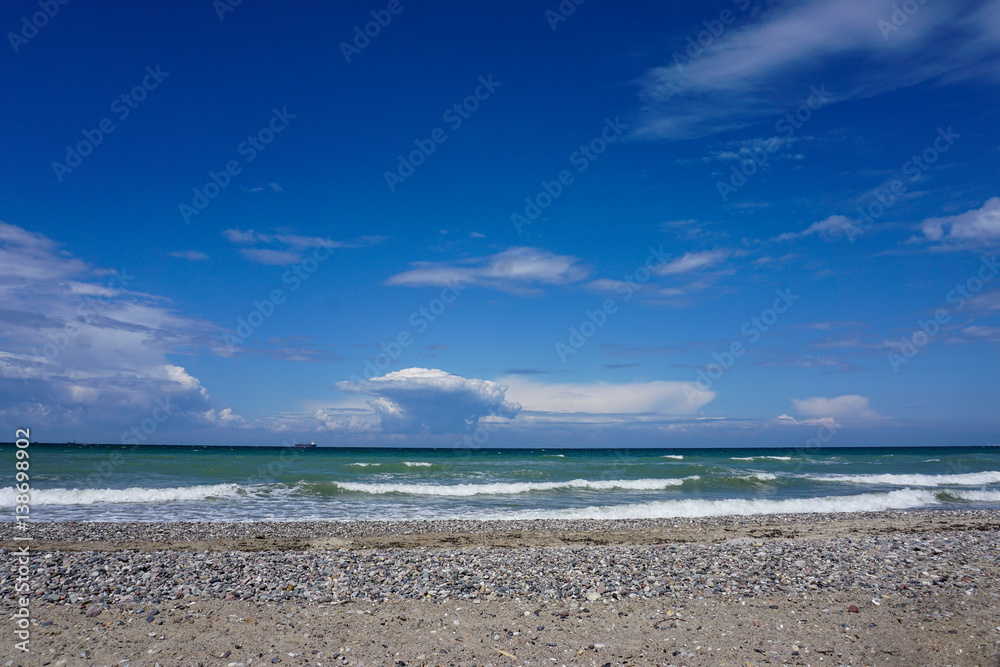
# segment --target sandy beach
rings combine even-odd
[[[13,649],[13,624],[4,638],[5,665],[161,665],[597,665],[1000,665],[1000,511],[972,510],[603,521],[259,523],[32,523],[30,654]],[[0,528],[5,616],[13,609],[15,534],[9,522]]]

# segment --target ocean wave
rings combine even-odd
[[[626,490],[659,490],[683,485],[685,479],[698,479],[697,475],[682,479],[596,480],[574,479],[576,480],[549,482],[528,482],[477,484],[456,484],[452,485],[338,482],[333,483],[344,490],[374,494],[383,494],[398,493],[414,495],[443,496],[507,495],[569,488],[599,490],[621,489]]]
[[[182,487],[156,488],[133,487],[122,489],[70,489],[64,488],[42,489],[33,489],[30,494],[31,505],[84,505],[130,503],[142,503],[203,500],[209,498],[230,498],[239,495],[240,487],[235,484],[219,484]],[[0,489],[0,504],[13,505],[15,500],[15,490],[9,487]]]
[[[665,458],[679,460],[683,460],[685,456],[681,455],[664,455],[660,458]]]
[[[1000,502],[1000,490],[956,491],[958,490],[948,490],[947,495],[963,500],[986,502]]]
[[[378,467],[382,465],[382,463],[364,462],[353,462],[347,465],[350,466],[363,467]]]
[[[408,467],[430,467],[435,464],[428,462],[416,462],[404,461],[403,464]]]
[[[746,479],[762,481],[767,481],[774,480],[778,477],[775,474],[763,472],[756,472],[751,474],[740,477],[743,479]]]
[[[531,510],[484,517],[494,519],[629,519],[684,518],[711,516],[817,513],[866,512],[896,509],[906,509],[941,504],[935,493],[925,490],[903,489],[885,493],[870,493],[848,496],[833,496],[776,500],[766,499],[728,499],[708,500],[700,499],[670,500],[611,506],[593,506],[579,509],[553,510]]]
[[[976,473],[946,474],[933,475],[925,474],[880,474],[858,475],[832,475],[812,476],[806,478],[818,481],[845,482],[859,484],[876,484],[923,487],[936,487],[944,485],[979,485],[995,483],[1000,483],[1000,471],[987,471]]]
[[[746,461],[761,460],[766,459],[787,461],[793,458],[790,456],[753,456],[749,457],[731,457],[730,460],[739,461]]]

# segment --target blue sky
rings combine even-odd
[[[6,97],[0,135],[0,424],[5,432],[28,426],[41,441],[272,444],[307,439],[325,444],[450,446],[468,435],[489,446],[801,446],[816,438],[833,445],[989,444],[998,441],[1000,167],[1000,1],[934,3],[867,1],[665,3],[535,2],[478,6],[454,2],[347,2],[308,8],[217,2],[63,4],[16,1],[0,10]]]

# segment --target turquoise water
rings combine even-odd
[[[57,521],[384,520],[417,519],[633,518],[970,507],[1000,507],[1000,447],[836,448],[813,451],[786,449],[542,450],[463,450],[216,447],[144,447],[31,445],[32,519]],[[14,502],[14,488],[0,489],[0,498],[9,508]],[[3,456],[14,471],[13,446],[2,446]]]

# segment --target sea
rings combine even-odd
[[[688,517],[969,508],[1000,508],[1000,449],[996,447],[834,448],[822,449],[390,449],[197,446],[99,446],[32,444],[29,449],[31,521],[269,521],[598,519]],[[13,485],[0,489],[0,499],[9,509],[16,503]],[[1,450],[14,478],[14,446],[5,444]]]

